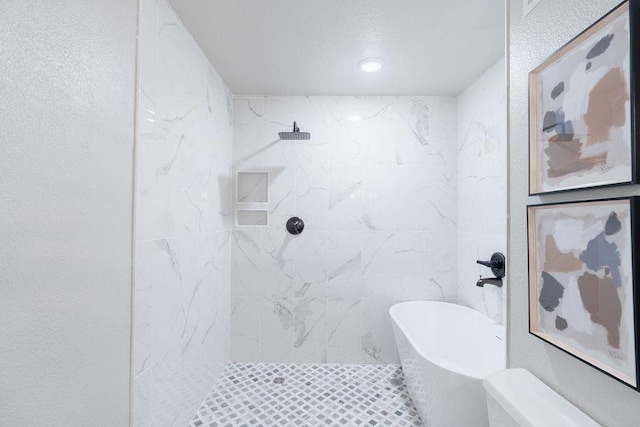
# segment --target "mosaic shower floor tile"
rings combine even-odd
[[[190,423],[188,427],[200,427],[306,426],[423,426],[404,383],[401,367],[395,365],[279,364],[261,364],[229,363],[216,384]]]

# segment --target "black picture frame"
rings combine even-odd
[[[577,190],[634,184],[640,183],[640,135],[637,128],[640,124],[640,110],[638,106],[640,102],[640,41],[640,0],[628,0],[621,3],[567,43],[560,48],[529,73],[529,115],[529,196],[564,192]],[[564,185],[547,184],[548,188],[542,188],[540,181],[544,179],[543,164],[549,161],[541,155],[539,132],[541,134],[538,92],[538,75],[545,71],[578,48],[584,48],[583,44],[618,17],[621,13],[628,16],[629,38],[629,74],[628,78],[629,96],[629,125],[630,129],[629,178],[620,180],[587,181],[583,183]],[[573,176],[568,177],[579,181],[579,176],[586,175],[585,171],[581,171]],[[609,164],[602,164],[598,168],[608,168]],[[589,160],[580,157],[580,161]],[[556,177],[546,179],[558,179]]]
[[[527,223],[529,322],[529,333],[539,339],[588,364],[607,375],[640,392],[640,328],[638,328],[640,301],[640,291],[638,287],[638,279],[640,258],[640,196],[535,204],[527,205]],[[627,332],[626,337],[632,336],[633,343],[627,342],[626,355],[633,354],[633,360],[629,360],[627,365],[634,368],[634,375],[624,375],[612,365],[607,365],[605,356],[599,358],[567,343],[578,333],[570,329],[572,320],[560,316],[564,310],[575,314],[576,310],[565,310],[573,302],[573,307],[578,310],[583,309],[594,324],[602,326],[593,316],[583,294],[582,284],[579,277],[573,282],[568,276],[581,274],[582,278],[598,277],[598,291],[605,280],[613,283],[613,279],[607,279],[608,270],[596,271],[589,269],[587,262],[578,270],[558,274],[550,270],[557,269],[558,262],[558,257],[548,256],[550,251],[545,237],[545,263],[541,264],[540,253],[540,243],[544,233],[545,226],[536,219],[536,212],[544,212],[548,221],[563,219],[562,213],[575,216],[582,209],[585,217],[593,217],[596,225],[598,216],[604,214],[614,206],[628,206],[628,227],[626,231],[624,220],[620,221],[620,232],[628,233],[628,247],[621,257],[625,257],[629,263],[627,268],[630,273],[628,289],[616,289],[616,294],[621,299],[621,326],[626,315],[625,327],[634,329]],[[563,288],[561,296],[557,302],[541,289],[546,286],[545,279],[555,286],[552,280],[557,281]],[[606,345],[601,349],[603,354],[609,354],[612,360],[617,359],[620,355],[610,341],[610,333],[615,334],[605,327],[607,332]],[[562,308],[556,314],[555,324],[550,328],[548,320],[558,308]],[[573,291],[574,300],[561,302],[566,292],[569,297]],[[551,260],[556,266],[545,272],[547,260]],[[575,304],[576,285],[582,306]],[[604,235],[612,216],[608,217],[602,231]],[[610,306],[605,304],[601,306],[598,298],[598,310]],[[594,341],[603,341],[601,335],[595,335]],[[541,327],[540,317],[544,316],[545,327]],[[621,344],[625,342],[619,332],[618,338]],[[561,251],[563,256],[567,256],[570,252]],[[564,321],[558,326],[558,317]],[[584,257],[582,252],[577,259]],[[621,261],[620,268],[625,271]],[[599,299],[605,294],[598,294]],[[555,239],[558,233],[553,233]],[[588,293],[587,287],[583,292]]]

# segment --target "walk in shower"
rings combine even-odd
[[[437,300],[466,305],[504,325],[506,287],[475,286],[484,269],[475,262],[506,250],[506,117],[503,6],[493,12],[501,26],[489,59],[455,88],[395,95],[379,90],[373,80],[351,94],[302,92],[291,78],[289,89],[255,94],[246,86],[239,88],[224,59],[217,61],[193,6],[180,1],[143,0],[140,18],[136,208],[134,372],[134,425],[318,425],[322,423],[381,423],[422,425],[404,383],[388,310],[400,301]],[[248,54],[244,60],[269,72],[270,65]],[[395,62],[387,58],[380,73],[394,72]],[[358,60],[353,65],[357,79],[372,79],[357,68]],[[239,6],[228,4],[230,20]]]

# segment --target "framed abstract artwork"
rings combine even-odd
[[[621,4],[560,49],[529,74],[529,130],[530,182],[529,191],[530,195],[591,187],[634,183],[638,182],[638,157],[636,127],[640,119],[636,106],[640,65],[640,33],[640,14],[637,9],[639,0],[629,0]]]
[[[639,296],[635,284],[640,244],[637,227],[640,210],[640,196],[614,199],[528,206],[529,298],[529,332],[535,336],[574,356],[632,387],[638,389],[638,360],[639,344],[636,324]]]

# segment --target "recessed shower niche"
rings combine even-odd
[[[267,206],[269,199],[269,173],[265,171],[238,171],[236,174],[236,204],[242,208],[236,210],[236,225],[243,227],[264,227],[268,226],[268,217],[269,213]]]
[[[236,212],[236,222],[237,226],[246,227],[264,227],[268,226],[268,210],[251,210],[238,209]]]
[[[269,199],[268,195],[269,173],[265,171],[238,171],[236,178],[236,199],[237,203],[268,203]]]

